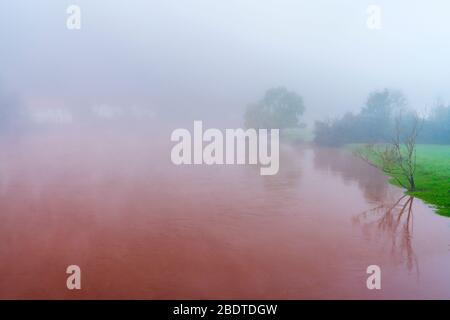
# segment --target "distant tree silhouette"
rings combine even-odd
[[[385,89],[380,91],[375,91],[369,94],[367,101],[361,110],[358,114],[346,113],[342,118],[331,121],[317,121],[315,124],[315,142],[324,145],[337,146],[349,143],[378,142],[383,142],[388,140],[394,125],[392,115],[402,109],[406,104],[406,99],[400,91],[396,90]]]
[[[263,98],[258,102],[248,107],[245,114],[245,126],[248,128],[269,128],[267,129],[275,128],[282,129],[299,127],[299,118],[303,113],[305,109],[302,97],[296,93],[288,90],[283,87],[278,87],[267,90]]]

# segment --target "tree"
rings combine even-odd
[[[362,109],[361,112],[362,115],[367,115],[381,119],[389,119],[392,113],[397,109],[404,107],[406,104],[406,98],[401,91],[397,90],[389,89],[386,88],[380,91],[374,91],[371,93],[369,95],[365,105]]]
[[[315,143],[328,145],[337,146],[349,143],[382,142],[388,141],[390,132],[392,131],[393,123],[392,115],[402,109],[406,104],[406,99],[402,93],[397,90],[386,89],[370,93],[365,104],[358,114],[347,113],[341,118],[326,122],[316,122],[315,129]]]
[[[365,105],[358,116],[358,125],[360,126],[359,137],[362,140],[366,142],[380,142],[389,140],[389,134],[393,126],[393,120],[392,115],[402,109],[406,104],[406,97],[398,90],[388,89],[386,88],[379,91],[375,91],[369,94]]]
[[[422,132],[420,142],[423,143],[448,144],[450,144],[450,106],[446,106],[442,103],[438,102],[432,110],[430,114],[424,123],[423,134]]]
[[[283,87],[278,87],[267,90],[263,98],[259,102],[248,107],[245,114],[245,127],[260,129],[258,128],[277,129],[294,128],[299,127],[299,118],[304,112],[304,106],[302,97],[296,93],[288,90]]]
[[[404,125],[401,112],[395,119],[395,128],[393,136],[388,143],[378,144],[368,144],[356,150],[357,155],[370,164],[381,169],[384,172],[393,177],[398,184],[410,191],[416,191],[416,185],[414,177],[416,168],[416,143],[418,134],[420,130],[422,121],[416,114]]]

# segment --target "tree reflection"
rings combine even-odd
[[[358,215],[354,219],[355,223],[363,225],[366,230],[370,229],[374,229],[383,234],[388,236],[388,238],[391,242],[391,247],[393,256],[399,259],[401,263],[405,263],[408,271],[416,270],[419,273],[418,259],[414,251],[412,242],[413,228],[413,208],[414,196],[404,195],[393,203],[383,203]]]

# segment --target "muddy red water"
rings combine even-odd
[[[0,157],[0,298],[78,298],[211,299],[396,298],[450,298],[450,219],[438,215],[418,199],[404,197],[401,190],[390,185],[378,171],[345,152],[329,149],[281,146],[280,173],[275,176],[261,176],[255,166],[174,166],[170,161],[169,136],[158,137],[138,130],[99,131],[36,133],[2,139]],[[66,287],[66,267],[73,264],[79,265],[82,273],[82,290],[69,291]],[[368,290],[366,268],[371,264],[380,265],[382,272],[382,290]]]

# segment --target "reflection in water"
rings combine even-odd
[[[355,157],[350,158],[348,151],[331,148],[318,148],[314,150],[314,161],[315,167],[324,170],[328,170],[341,176],[346,181],[352,181],[357,183],[369,203],[373,203],[376,206],[359,214],[353,218],[353,222],[363,226],[366,233],[375,230],[379,232],[374,236],[378,239],[383,239],[390,242],[390,252],[393,259],[402,264],[404,263],[408,271],[419,271],[418,264],[418,260],[413,248],[412,242],[413,224],[413,207],[414,197],[406,195],[399,196],[393,198],[389,191],[387,178],[380,174],[380,171]]]
[[[413,205],[414,197],[412,196],[404,195],[393,203],[383,203],[356,216],[353,221],[357,224],[363,225],[366,231],[372,228],[378,231],[377,238],[386,238],[385,236],[387,233],[387,239],[390,239],[391,243],[392,256],[397,259],[402,263],[405,263],[409,271],[415,270],[419,275],[419,268],[417,256],[415,255],[412,243],[413,235]]]
[[[335,148],[314,148],[314,167],[321,170],[327,170],[339,174],[347,182],[352,181],[356,182],[361,189],[362,189],[367,200],[371,202],[377,202],[384,199],[387,194],[387,178],[381,174],[379,170],[369,165],[365,162],[355,157],[349,156],[349,151]]]
[[[348,151],[337,150],[332,148],[318,148],[314,150],[314,165],[323,170],[329,170],[342,176],[345,181],[355,181],[363,191],[364,195],[369,203],[374,203],[376,206],[357,215],[352,221],[364,226],[364,232],[370,232],[370,229],[375,229],[380,232],[377,236],[378,239],[384,239],[392,242],[390,247],[392,257],[397,261],[405,265],[408,271],[416,270],[418,275],[418,260],[413,248],[412,242],[413,222],[413,207],[414,197],[406,195],[392,199],[389,194],[388,189],[387,178],[380,174],[379,170],[371,166],[355,157],[350,160]]]

